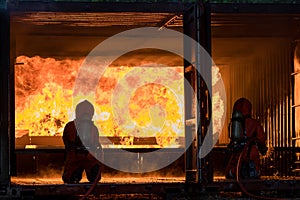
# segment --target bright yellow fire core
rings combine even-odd
[[[29,136],[61,136],[65,125],[69,121],[74,119],[73,90],[74,84],[83,59],[72,60],[72,59],[57,60],[53,58],[42,58],[38,56],[33,57],[19,56],[16,61],[19,64],[15,66],[15,83],[16,117],[15,121],[16,125],[16,138],[20,137],[24,134],[29,134]],[[157,144],[163,147],[178,144],[177,138],[184,136],[183,116],[175,96],[167,87],[157,84],[147,84],[134,91],[130,98],[129,107],[129,113],[132,120],[139,126],[146,126],[160,119],[165,120],[164,126],[155,135]],[[121,66],[119,67],[108,67],[99,82],[95,95],[95,115],[93,119],[99,130],[100,136],[120,136],[118,137],[132,136],[132,133],[120,128],[114,119],[111,101],[113,91],[118,81],[132,69],[133,67]],[[152,118],[150,110],[158,104],[164,112]],[[183,84],[183,79],[179,80],[173,80],[170,76],[170,80],[179,87]],[[183,71],[182,67],[173,67],[171,68],[183,76]],[[144,137],[151,136],[151,133],[146,133],[137,136]],[[130,141],[123,140],[123,144],[130,145]],[[183,96],[183,91],[180,95]]]

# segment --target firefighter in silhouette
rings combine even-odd
[[[63,175],[62,178],[65,183],[79,183],[82,178],[83,171],[85,171],[87,178],[89,182],[94,182],[97,176],[101,176],[100,167],[100,162],[96,159],[103,159],[103,153],[101,145],[99,141],[99,135],[97,127],[93,124],[92,118],[94,114],[94,108],[92,104],[86,100],[77,105],[75,110],[76,116],[75,120],[68,122],[65,127],[63,133],[63,140],[65,147],[66,153],[66,157]]]
[[[226,167],[225,175],[227,179],[236,178],[237,172],[237,164],[240,157],[240,164],[241,162],[240,172],[241,178],[259,178],[261,174],[260,161],[260,154],[265,155],[267,151],[266,143],[266,138],[262,127],[259,122],[251,117],[252,107],[251,103],[248,99],[240,98],[234,103],[232,116],[230,124],[228,129],[229,129],[230,142],[227,147],[230,156],[229,161]],[[242,151],[244,153],[241,155]]]

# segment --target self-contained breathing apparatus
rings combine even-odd
[[[247,139],[245,127],[245,120],[243,116],[242,112],[236,110],[236,111],[233,112],[232,115],[231,121],[228,127],[230,142],[228,146],[228,149],[233,152],[236,152],[240,150],[244,147],[247,142]]]
[[[247,138],[245,126],[245,120],[242,112],[241,112],[237,110],[233,112],[232,115],[230,123],[228,127],[228,131],[230,140],[230,142],[227,147],[232,152],[237,152],[241,150],[245,145],[247,142]]]
[[[253,160],[250,160],[249,156],[250,152],[249,146],[254,145],[255,145],[255,142],[251,141],[247,137],[247,135],[245,125],[245,118],[242,113],[241,111],[235,110],[232,114],[231,122],[230,123],[228,127],[228,131],[230,140],[230,142],[227,147],[229,155],[230,154],[238,154],[243,152],[245,147],[246,148],[247,158],[246,162],[242,162],[241,171],[241,176],[244,178],[257,178],[259,175],[257,171],[256,170]],[[247,141],[248,142],[252,143],[247,145]]]

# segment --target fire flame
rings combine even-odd
[[[15,120],[16,126],[16,137],[20,137],[27,132],[22,130],[28,130],[30,136],[50,136],[61,135],[64,127],[68,120],[68,114],[70,114],[72,107],[72,91],[73,83],[77,75],[77,72],[83,59],[75,60],[68,59],[64,60],[56,60],[52,58],[42,58],[37,56],[31,58],[24,56],[19,56],[16,60],[17,65],[15,67],[15,86],[16,116]]]
[[[16,59],[15,72],[15,88],[16,112],[15,114],[16,138],[28,133],[31,136],[62,136],[63,128],[67,122],[74,119],[73,94],[73,89],[78,72],[84,58],[59,60],[52,58],[42,58],[38,56],[32,57],[20,56]],[[130,98],[129,111],[132,120],[140,126],[146,126],[152,123],[152,125],[164,120],[164,127],[160,130],[154,130],[156,140],[158,147],[165,147],[175,145],[185,145],[178,139],[184,136],[183,115],[180,111],[180,106],[170,89],[162,85],[152,83],[144,85],[136,90]],[[100,136],[115,136],[120,137],[120,144],[124,146],[133,146],[134,137],[131,133],[119,128],[117,123],[113,120],[113,114],[111,102],[113,91],[119,80],[133,68],[124,65],[119,67],[108,67],[99,82],[96,92],[96,98],[94,107],[96,111],[93,119],[99,129]],[[224,103],[218,93],[213,94],[214,119],[213,120],[215,132],[221,132],[222,127],[220,121],[224,113]],[[213,83],[215,84],[220,78],[220,74],[217,68],[213,67]],[[171,83],[179,86],[183,84],[183,80],[175,80],[170,77]],[[183,75],[183,67],[171,67],[178,73]],[[146,133],[138,136],[143,137],[150,136],[153,133]],[[181,95],[183,99],[183,89]],[[157,112],[150,112],[154,110]]]
[[[65,125],[69,121],[74,119],[74,113],[72,92],[77,74],[84,59],[73,59],[57,60],[53,58],[42,58],[38,56],[33,57],[19,56],[16,61],[18,63],[15,67],[15,83],[16,117],[15,121],[16,125],[16,138],[20,137],[28,130],[29,136],[61,136]],[[167,88],[161,85],[155,84],[146,84],[135,91],[130,100],[129,109],[130,117],[140,126],[144,126],[150,123],[153,116],[149,115],[150,108],[158,105],[165,111],[159,115],[165,116],[165,123],[163,128],[155,135],[157,143],[160,147],[174,145],[178,145],[178,137],[184,137],[182,114],[178,111],[179,109],[173,93]],[[119,79],[123,77],[132,67],[121,66],[119,67],[109,67],[101,78],[96,93],[96,99],[94,107],[96,111],[93,119],[98,127],[101,136],[119,136],[121,139],[120,143],[123,145],[133,145],[133,136],[124,130],[120,130],[113,118],[111,104],[110,105],[113,90]],[[182,67],[175,67],[178,73],[183,73]],[[176,84],[183,84],[183,80],[176,82]],[[148,135],[139,135],[143,137]]]

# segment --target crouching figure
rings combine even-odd
[[[259,122],[251,117],[252,107],[251,103],[248,99],[240,98],[234,103],[231,121],[229,127],[229,132],[230,142],[227,147],[229,154],[229,160],[226,167],[225,175],[227,179],[231,179],[236,178],[237,174],[237,167],[239,160],[241,164],[240,169],[240,173],[241,178],[259,178],[261,174],[260,158],[260,154],[265,155],[267,151],[266,142],[266,138],[262,127]]]
[[[68,122],[65,127],[63,133],[63,140],[65,147],[65,162],[64,171],[62,177],[64,183],[78,183],[81,181],[83,172],[84,171],[89,182],[94,182],[98,177],[99,181],[101,177],[100,164],[99,160],[103,159],[103,153],[101,145],[99,141],[99,133],[97,128],[94,124],[92,120],[94,113],[94,108],[92,104],[86,100],[77,105],[75,110],[76,118],[72,121]]]

